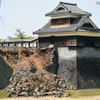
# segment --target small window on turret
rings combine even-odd
[[[70,24],[70,18],[63,18],[61,19],[53,19],[51,20],[51,24],[52,26],[61,25],[66,25]]]
[[[65,10],[63,7],[59,7],[56,11]]]

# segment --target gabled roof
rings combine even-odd
[[[74,14],[79,14],[86,15],[90,16],[91,14],[87,12],[84,11],[77,6],[77,4],[68,3],[60,2],[58,6],[51,12],[45,15],[48,16],[54,15],[63,14],[71,13]],[[58,7],[63,7],[64,9],[65,10],[60,10],[58,11],[56,10],[60,8]]]
[[[64,27],[58,27],[60,26],[54,27],[56,26],[51,26],[51,21],[50,21],[42,28],[35,32],[33,33],[36,34],[46,33],[49,34],[47,33],[60,32],[67,32],[80,30],[83,31],[96,32],[100,32],[100,30],[97,28],[88,28],[90,27],[86,28],[82,28],[82,25],[88,21],[89,20],[88,16],[83,16],[85,17],[79,17],[75,19],[72,23],[73,24],[68,25],[64,25]]]

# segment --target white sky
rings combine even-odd
[[[33,32],[39,29],[45,25],[49,20],[50,19],[49,17],[45,17],[45,14],[52,11],[59,3],[60,1],[70,3],[77,3],[78,6],[82,9],[92,14],[92,16],[91,18],[96,25],[100,28],[100,5],[97,5],[96,3],[97,1],[100,2],[100,0],[3,0],[0,10],[0,16],[3,18],[0,21],[0,38],[5,39],[9,36],[14,36],[14,35],[16,32],[16,28],[18,28],[25,32],[28,36],[32,36],[32,32]],[[3,19],[3,24],[2,22]]]

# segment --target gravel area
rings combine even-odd
[[[74,98],[68,98],[70,97],[66,98],[61,98],[47,97],[43,97],[37,98],[29,97],[15,98],[1,99],[0,100],[100,100],[100,96],[91,96],[93,97],[88,97]]]

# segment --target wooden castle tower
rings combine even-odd
[[[51,45],[52,45],[57,48],[58,52],[58,62],[59,66],[58,70],[58,74],[62,76],[66,81],[66,85],[75,87],[76,88],[100,88],[100,45],[100,40],[99,36],[100,34],[100,30],[93,22],[90,18],[91,16],[91,14],[85,11],[84,11],[77,6],[77,4],[68,3],[60,2],[59,4],[54,10],[47,14],[45,15],[51,17],[50,21],[43,27],[34,33],[39,35],[39,47],[47,47]]]

